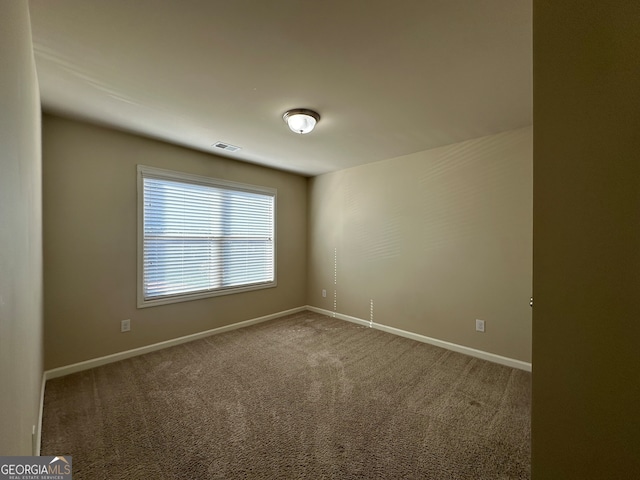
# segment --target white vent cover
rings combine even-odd
[[[236,152],[242,149],[240,147],[228,144],[223,142],[218,141],[211,145],[216,148],[218,148],[224,150],[228,152]]]

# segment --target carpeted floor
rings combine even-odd
[[[73,455],[73,479],[353,479],[530,479],[530,374],[311,312],[304,312],[48,381],[46,385],[42,439],[42,455]]]

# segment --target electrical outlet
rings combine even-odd
[[[477,319],[475,320],[476,324],[476,331],[479,332],[485,332],[485,321],[483,320]]]
[[[326,289],[323,289],[322,292],[322,297],[326,298],[327,294]]]
[[[126,319],[121,321],[121,332],[126,332],[130,331],[130,319]]]

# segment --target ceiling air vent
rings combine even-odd
[[[213,147],[221,149],[231,153],[234,152],[241,150],[241,147],[236,146],[221,142],[218,141],[211,145],[213,146]]]

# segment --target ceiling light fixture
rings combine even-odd
[[[284,113],[283,118],[293,132],[300,134],[306,134],[311,132],[314,128],[316,124],[320,119],[320,115],[314,111],[306,109],[293,109]]]

